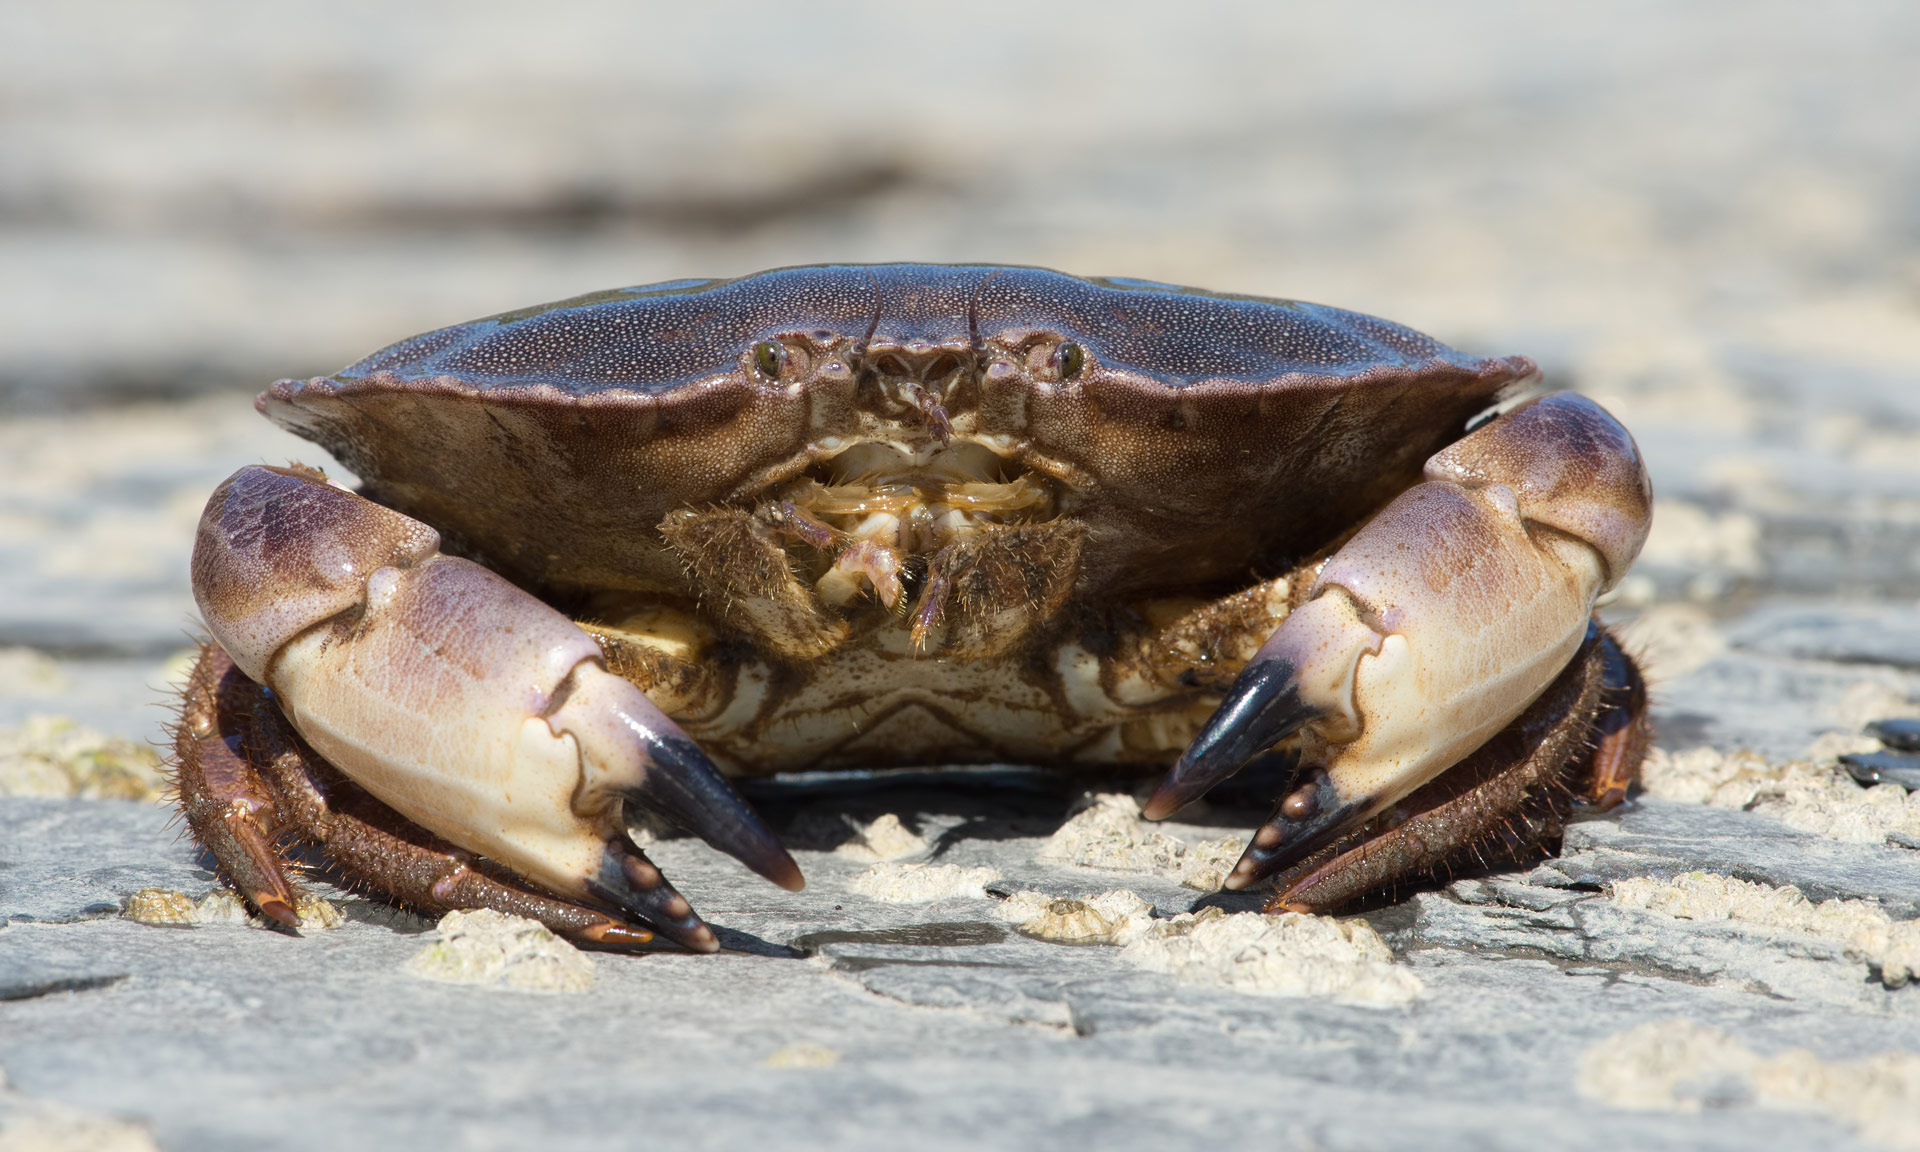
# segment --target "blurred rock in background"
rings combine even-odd
[[[1554,11],[1487,1],[1463,5],[1219,6],[1202,13],[1153,5],[1075,4],[679,6],[343,3],[301,8],[201,2],[166,10],[99,2],[12,8],[0,19],[0,264],[8,269],[0,381],[15,407],[69,409],[103,398],[170,396],[332,370],[398,335],[607,285],[825,260],[1010,260],[1333,302],[1402,319],[1474,348],[1526,350],[1581,387],[1634,396],[1635,417],[1696,416],[1703,433],[1754,429],[1783,397],[1825,389],[1825,409],[1920,419],[1913,326],[1920,279],[1919,21],[1904,4],[1613,4]],[[1830,420],[1816,434],[1831,448],[1863,433]]]

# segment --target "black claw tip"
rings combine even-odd
[[[1222,884],[1225,889],[1238,890],[1250,887],[1304,860],[1343,835],[1368,812],[1365,803],[1343,803],[1324,773],[1318,773],[1288,793],[1252,838],[1241,857]]]
[[[643,742],[650,764],[643,785],[629,793],[630,801],[736,859],[756,873],[789,890],[798,891],[804,883],[796,863],[759,816],[692,741],[675,733],[644,732]]]
[[[1143,808],[1143,814],[1150,819],[1162,819],[1204,795],[1212,787],[1238,772],[1248,761],[1320,715],[1320,710],[1304,703],[1299,696],[1294,665],[1285,659],[1270,658],[1249,664],[1238,677],[1222,703]]]
[[[718,941],[709,927],[637,847],[623,837],[607,844],[598,878],[588,883],[588,888],[595,896],[655,929],[660,935],[694,952],[712,952],[718,950]]]

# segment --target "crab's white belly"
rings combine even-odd
[[[1062,764],[1164,763],[1170,761],[1196,732],[1216,701],[1130,679],[1103,678],[1100,659],[1075,642],[1045,652],[1045,662],[1019,659],[973,661],[912,654],[906,626],[872,632],[809,664],[803,672],[783,671],[758,661],[741,666],[728,704],[707,718],[675,718],[730,773],[748,775],[831,766],[987,762]]]

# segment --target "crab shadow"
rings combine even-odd
[[[965,841],[1002,841],[1051,835],[1066,818],[1088,781],[1072,775],[1025,768],[996,766],[987,768],[942,768],[828,772],[740,782],[740,790],[791,848],[829,852],[860,839],[863,829],[884,816],[895,816],[906,830],[929,841],[933,860]]]
[[[1162,769],[1092,773],[1007,765],[993,765],[795,773],[736,782],[737,787],[792,848],[830,851],[858,838],[863,827],[886,815],[893,815],[909,830],[929,838],[933,860],[961,843],[1051,836],[1094,793],[1122,793],[1144,798],[1164,774]],[[1177,816],[1178,824],[1246,830],[1259,824],[1288,786],[1296,764],[1292,754],[1275,754],[1261,758]]]

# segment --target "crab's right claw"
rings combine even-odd
[[[650,809],[786,888],[802,886],[798,868],[770,831],[697,748],[638,688],[605,670],[595,641],[555,610],[479,565],[438,553],[438,535],[425,525],[330,485],[310,470],[252,467],[242,470],[216,490],[202,519],[193,562],[195,594],[210,630],[243,673],[272,689],[289,721],[320,755],[403,816],[462,848],[493,860],[558,895],[610,905],[696,951],[717,949],[715,936],[628,838],[622,814],[625,802]]]
[[[1300,730],[1303,751],[1297,776],[1224,884],[1244,888],[1325,848],[1456,763],[1516,718],[1559,674],[1586,636],[1595,597],[1622,577],[1645,539],[1650,516],[1651,489],[1633,439],[1603,410],[1583,397],[1562,393],[1538,399],[1484,426],[1428,460],[1425,480],[1391,502],[1323,565],[1308,601],[1281,624],[1233,685],[1225,701],[1143,810],[1152,819],[1169,815],[1281,738]]]
[[[1251,759],[1327,713],[1335,698],[1311,699],[1317,694],[1302,680],[1300,667],[1285,655],[1270,655],[1264,650],[1240,673],[1223,701],[1142,809],[1149,819],[1162,819],[1204,795],[1214,786],[1238,772]],[[1316,601],[1293,615],[1296,620],[1315,608]],[[1329,662],[1309,668],[1324,673]]]

